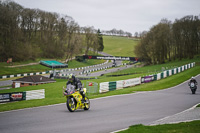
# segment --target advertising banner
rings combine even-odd
[[[26,96],[26,92],[15,92],[13,93],[6,93],[0,94],[0,103],[6,102],[19,101],[27,99],[25,98]]]
[[[82,56],[76,56],[77,61],[78,60],[91,59],[96,59],[111,60],[127,60],[134,61],[138,61],[140,60],[136,57],[128,57],[114,56],[99,56],[89,55],[86,55]]]
[[[15,93],[11,93],[10,98],[11,101],[19,101],[24,100],[23,97],[23,92],[19,92]]]
[[[6,102],[10,102],[10,93],[6,93],[4,94],[0,94],[0,103]]]
[[[142,77],[142,81],[140,82],[145,83],[146,83],[150,82],[154,80],[154,76],[144,76],[146,77]]]
[[[123,87],[127,87],[136,85],[141,84],[141,77],[132,79],[124,80]]]

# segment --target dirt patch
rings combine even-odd
[[[19,65],[9,66],[6,67],[12,68],[25,66],[34,65],[40,64],[38,63],[30,63],[28,64]]]

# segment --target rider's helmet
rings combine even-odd
[[[68,75],[68,78],[70,82],[73,82],[75,78],[76,77],[72,74]]]
[[[192,75],[191,80],[194,80],[194,77]]]

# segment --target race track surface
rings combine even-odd
[[[198,87],[196,94],[192,95],[190,90],[188,86],[188,82],[184,82],[178,86],[163,90],[151,92],[141,92],[132,94],[122,95],[96,99],[91,100],[91,107],[89,111],[79,110],[73,113],[69,112],[64,104],[34,108],[12,111],[4,112],[0,113],[0,132],[3,133],[65,133],[103,133],[107,133],[128,127],[135,124],[147,124],[159,119],[175,114],[187,109],[200,102],[200,85]],[[199,84],[200,84],[200,74],[196,79]]]

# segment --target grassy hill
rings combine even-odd
[[[136,55],[133,53],[134,47],[138,42],[137,40],[134,40],[130,38],[126,37],[109,36],[103,36],[104,50],[103,52],[110,54],[114,56],[122,56],[133,57]]]

